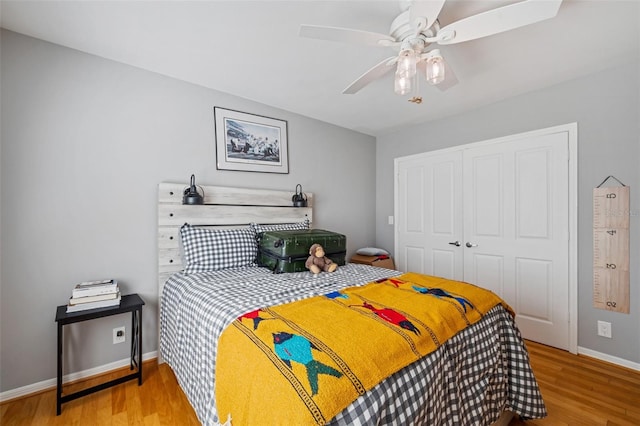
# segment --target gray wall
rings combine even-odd
[[[617,68],[532,93],[520,96],[457,116],[412,127],[377,137],[377,170],[376,231],[377,245],[393,249],[393,227],[387,224],[387,217],[393,214],[393,158],[574,122],[578,123],[578,326],[578,346],[637,363],[640,358],[640,264],[637,260],[640,247],[640,77],[640,71],[637,57],[627,66]],[[613,175],[631,187],[630,249],[631,269],[631,313],[627,315],[594,309],[592,305],[592,189],[609,175]],[[613,339],[598,337],[596,333],[597,319],[612,322]]]
[[[186,183],[193,172],[202,184],[292,190],[301,182],[304,190],[315,194],[315,227],[335,230],[348,235],[348,251],[374,244],[375,174],[375,138],[291,113],[3,30],[1,34],[1,228],[2,241],[1,276],[0,392],[54,378],[56,373],[56,347],[55,306],[65,304],[75,282],[110,277],[118,278],[125,293],[138,292],[144,299],[144,353],[157,349],[156,209],[157,183],[164,181]],[[290,174],[276,174],[217,171],[215,165],[213,106],[223,107],[288,120]],[[127,315],[93,321],[68,328],[66,347],[71,351],[64,373],[81,371],[126,358],[128,344],[112,345],[111,328],[125,324],[129,333],[130,319]],[[357,203],[348,202],[351,193],[373,194]]]

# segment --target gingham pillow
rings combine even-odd
[[[180,230],[185,259],[184,272],[189,273],[213,271],[234,267],[250,266],[255,265],[257,254],[257,245],[254,231],[250,228],[217,230],[195,227],[185,223]]]
[[[258,236],[264,232],[271,231],[294,230],[309,230],[309,221],[308,219],[302,222],[293,223],[275,224],[263,224],[251,223],[250,226],[255,232]]]

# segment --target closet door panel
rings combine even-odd
[[[569,335],[568,262],[568,136],[565,132],[528,137],[464,150],[463,162],[465,171],[463,175],[464,201],[464,274],[465,280],[493,290],[514,308],[518,325],[526,338],[564,349],[568,348]],[[490,257],[501,258],[501,273],[496,263],[487,261]]]
[[[464,180],[471,185],[470,192],[472,197],[464,207],[473,209],[472,234],[488,237],[501,237],[503,233],[502,225],[504,208],[503,203],[503,163],[501,153],[496,154],[473,156],[465,166],[465,171],[470,176]]]
[[[539,148],[516,153],[515,162],[515,175],[517,180],[515,192],[516,202],[516,236],[519,240],[532,239],[551,239],[551,230],[552,220],[550,216],[552,211],[551,207],[552,201],[550,197],[553,192],[549,190],[553,184],[549,180],[552,175],[550,158],[552,154],[550,147]]]
[[[424,247],[405,246],[404,251],[404,258],[402,270],[409,271],[414,271],[424,273],[425,258],[424,251]]]
[[[504,284],[504,278],[503,274],[504,268],[504,260],[503,256],[499,256],[479,253],[466,254],[471,258],[468,260],[471,264],[473,280],[467,280],[468,282],[472,282],[477,285],[490,290],[499,295],[505,293]]]
[[[396,205],[396,226],[397,262],[399,270],[418,272],[458,280],[462,280],[462,233],[461,152],[450,154],[409,157],[396,163],[397,172],[396,189],[397,198]]]
[[[549,324],[553,324],[553,311],[552,307],[553,287],[552,289],[553,282],[551,278],[553,264],[551,262],[537,259],[518,258],[516,261],[516,285],[519,290],[517,294],[518,299],[517,304],[519,310],[518,314],[528,318],[530,320],[540,321]]]

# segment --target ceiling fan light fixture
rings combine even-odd
[[[388,34],[328,26],[302,25],[300,29],[300,36],[332,41],[342,41],[377,46],[400,47],[400,52],[392,57],[384,60],[367,71],[342,92],[346,94],[354,94],[373,81],[387,74],[396,64],[395,92],[401,94],[406,94],[412,90],[417,92],[420,79],[415,76],[418,69],[433,86],[444,82],[446,73],[446,83],[439,86],[444,91],[458,82],[452,68],[445,62],[437,49],[425,52],[430,44],[449,45],[461,43],[494,35],[556,17],[563,0],[522,0],[498,7],[473,15],[464,17],[441,27],[440,13],[447,0],[399,0],[401,5],[401,13],[393,19]]]
[[[445,66],[444,61],[442,57],[437,49],[429,53],[433,53],[427,58],[426,65],[426,79],[429,84],[436,85],[444,81],[445,77]]]

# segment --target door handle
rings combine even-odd
[[[456,242],[449,242],[450,245],[453,245],[457,247],[461,246],[461,243],[458,241],[454,241]]]
[[[476,247],[479,245],[477,244],[473,244],[469,242],[468,242],[465,244],[467,248]]]

